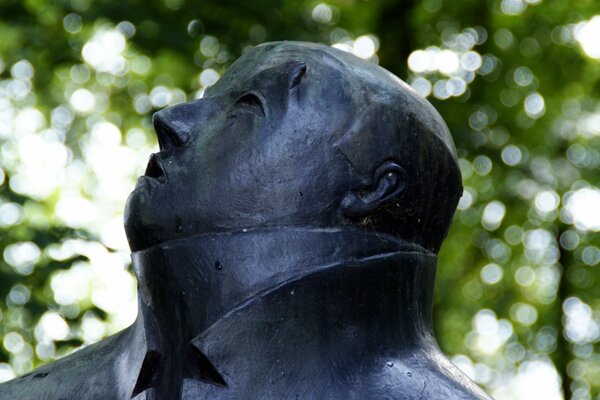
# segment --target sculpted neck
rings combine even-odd
[[[184,308],[176,311],[185,315],[192,333],[198,333],[216,321],[225,313],[241,303],[266,290],[270,290],[289,280],[311,273],[316,270],[356,261],[381,259],[397,253],[415,253],[432,254],[418,246],[389,236],[355,230],[321,229],[282,229],[248,231],[201,236],[169,242],[132,254],[133,266],[138,279],[140,300],[149,306],[154,313],[161,314],[164,309],[171,316],[175,306]]]
[[[282,347],[269,356],[255,349],[272,344],[272,328],[286,343],[320,341],[343,343],[350,331],[354,341],[379,344],[395,351],[401,351],[403,346],[416,344],[422,338],[431,336],[431,302],[436,261],[435,255],[416,245],[385,235],[354,230],[281,228],[201,236],[166,243],[132,254],[133,264],[139,283],[140,315],[139,323],[143,323],[148,350],[159,352],[171,371],[181,369],[176,375],[192,378],[219,385],[224,370],[235,370],[241,357],[252,357],[255,363],[269,363],[269,357],[286,358],[285,352],[299,351],[293,346]],[[190,345],[197,352],[204,366],[199,374],[191,372]],[[246,350],[238,347],[239,335],[243,333],[249,346]],[[171,372],[171,378],[163,376],[161,386],[174,379]],[[312,348],[316,351],[320,345],[315,342]],[[347,344],[356,349],[356,342]]]

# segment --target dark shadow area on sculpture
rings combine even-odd
[[[377,66],[336,49],[317,44],[284,42],[260,45],[241,57],[202,99],[163,110],[153,116],[161,152],[152,155],[145,175],[140,178],[127,203],[125,225],[139,288],[139,316],[133,325],[120,333],[0,387],[1,399],[287,399],[490,399],[445,358],[438,347],[432,330],[431,311],[437,254],[450,225],[462,188],[453,142],[446,125],[434,108],[395,76]]]

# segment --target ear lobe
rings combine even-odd
[[[350,191],[344,197],[341,203],[341,208],[344,215],[349,218],[363,217],[369,214],[379,207],[388,203],[396,199],[404,190],[406,186],[407,176],[406,171],[399,165],[392,161],[387,161],[379,166],[375,172],[373,182],[371,186],[367,188]]]

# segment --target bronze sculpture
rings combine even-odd
[[[319,399],[490,399],[445,358],[437,346],[431,324],[431,304],[437,252],[448,230],[462,187],[453,142],[445,124],[433,107],[392,74],[381,68],[336,49],[316,44],[285,42],[260,45],[241,57],[202,99],[163,110],[153,116],[161,151],[153,156],[127,203],[125,224],[139,287],[139,314],[135,324],[116,335],[0,386],[0,399]]]

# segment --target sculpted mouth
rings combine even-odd
[[[167,181],[167,177],[158,157],[156,154],[152,154],[151,156],[145,172],[145,176],[156,179],[161,183],[165,183]]]

